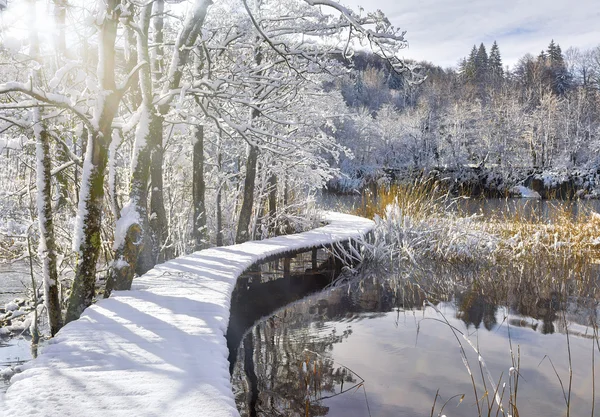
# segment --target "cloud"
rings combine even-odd
[[[548,46],[550,40],[554,39],[565,50],[571,46],[587,49],[600,44],[600,2],[596,0],[578,0],[572,1],[554,0],[370,0],[341,0],[342,3],[355,8],[361,3],[366,10],[381,9],[395,26],[407,31],[408,49],[404,51],[404,57],[422,60],[426,60],[442,66],[454,66],[461,57],[467,56],[473,45],[483,42],[489,48],[494,40],[498,41],[504,63],[513,66],[524,53],[537,54]]]

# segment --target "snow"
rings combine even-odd
[[[131,171],[132,173],[136,172],[137,164],[140,151],[143,151],[147,145],[147,140],[149,135],[150,129],[150,118],[149,109],[143,108],[139,114],[139,118],[136,129],[134,147],[132,151]]]
[[[19,309],[19,308],[18,304],[13,301],[11,301],[5,305],[5,310],[8,311],[14,311]]]
[[[8,50],[8,51],[13,53],[17,53],[21,50],[22,42],[18,38],[7,36],[6,35],[2,41],[2,46]],[[4,0],[0,0],[0,9],[2,8],[2,4]]]
[[[539,199],[541,198],[540,194],[533,190],[523,186],[515,186],[510,190],[512,194],[518,195],[522,197],[523,198],[530,198]]]
[[[14,376],[0,409],[8,416],[24,415],[77,417],[214,416],[239,416],[231,389],[225,333],[228,325],[231,296],[238,276],[254,263],[271,256],[301,249],[309,249],[363,235],[373,229],[373,221],[350,215],[328,212],[323,215],[328,225],[307,232],[237,245],[208,249],[175,259],[158,266],[143,276],[134,280],[132,291],[114,292],[110,298],[101,300],[86,310],[80,319],[65,326],[35,360],[23,366],[24,371]]]
[[[114,261],[113,262],[113,267],[117,270],[123,269],[124,268],[129,267],[129,264],[125,261],[123,257],[120,257],[120,258]]]
[[[95,167],[92,161],[93,155],[93,143],[92,134],[88,132],[88,140],[85,159],[84,162],[79,197],[79,201],[75,223],[76,225],[73,238],[73,250],[81,257],[81,251],[83,239],[84,223],[88,215],[87,206],[90,193],[90,179],[92,172]]]
[[[132,225],[140,223],[140,216],[138,210],[137,212],[138,205],[134,199],[130,199],[123,207],[119,218],[116,223],[113,247],[116,251],[124,245],[128,230]]]
[[[51,89],[56,89],[63,80],[68,73],[70,71],[78,66],[77,61],[69,61],[64,66],[57,70],[54,76],[48,83],[48,87]]]
[[[11,316],[10,315],[11,320],[15,318],[23,316],[28,314],[28,312],[26,311],[20,310],[16,310],[14,311],[13,312]]]

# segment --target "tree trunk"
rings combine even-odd
[[[254,196],[255,181],[257,171],[258,149],[255,145],[249,145],[249,148],[247,157],[242,206],[240,212],[236,235],[236,244],[242,243],[249,240],[249,226],[251,221]]]
[[[101,227],[104,191],[104,179],[112,130],[111,126],[122,95],[116,90],[115,75],[115,42],[119,17],[118,0],[107,0],[107,15],[102,24],[100,35],[99,61],[102,66],[99,70],[99,86],[101,92],[96,99],[101,105],[97,106],[95,117],[96,130],[89,132],[75,229],[74,248],[78,254],[75,276],[68,303],[66,318],[67,323],[78,318],[86,307],[92,304],[95,291],[96,273],[96,265],[101,248]]]
[[[216,223],[216,246],[223,246],[222,220],[222,187],[220,184],[217,191],[216,200],[216,218],[217,216]]]
[[[162,114],[153,116],[153,125],[151,128],[151,151],[150,174],[151,182],[150,213],[151,213],[149,221],[152,243],[152,259],[154,264],[163,262],[172,258],[173,250],[169,247],[168,236],[168,223],[164,204],[163,166],[164,153],[163,144],[163,130],[164,116]]]
[[[162,166],[164,153],[162,132],[163,132],[164,117],[170,111],[170,101],[158,106],[156,113],[155,126],[152,130],[151,159],[150,177],[151,177],[150,227],[152,235],[153,252],[156,262],[162,262],[173,257],[173,252],[168,241],[168,225],[164,203]],[[191,50],[196,41],[204,23],[208,7],[212,4],[212,0],[196,0],[190,10],[176,40],[172,59],[167,72],[167,80],[162,91],[166,94],[179,87],[183,73],[183,68],[188,62]],[[155,23],[156,43],[162,45],[162,14],[158,13]],[[161,12],[162,0],[157,5],[157,11]],[[155,62],[155,68],[163,63],[161,59]]]
[[[38,207],[38,217],[40,234],[39,249],[39,254],[42,261],[43,268],[45,303],[47,310],[51,334],[53,336],[59,331],[63,324],[60,300],[57,267],[57,255],[53,221],[51,182],[51,158],[48,133],[42,124],[36,136]],[[36,112],[41,111],[36,108]]]
[[[206,224],[205,184],[204,175],[204,133],[203,126],[199,125],[194,127],[193,162],[193,177],[192,179],[193,185],[194,224],[193,235],[196,251],[201,250],[207,247],[208,239]]]
[[[277,178],[275,174],[272,174],[268,180],[269,192],[268,205],[269,213],[269,217],[270,233],[275,234],[277,230],[276,218],[277,208]]]
[[[43,117],[41,107],[33,108],[34,133],[36,144],[37,176],[37,211],[40,237],[38,252],[42,261],[45,302],[52,337],[59,331],[63,324],[59,293],[59,288],[57,268],[57,257],[53,218],[51,181],[52,159],[50,148],[49,137]],[[36,28],[32,23],[30,37],[30,54],[33,60],[39,59],[39,40]],[[41,70],[33,70],[31,76],[32,83],[39,84],[41,77]],[[31,0],[30,5],[32,22],[36,21],[36,7],[35,0]],[[34,286],[33,291],[38,291]]]
[[[121,212],[121,216],[117,222],[117,232],[115,236],[115,250],[114,261],[110,269],[105,296],[109,296],[112,289],[121,290],[130,290],[135,271],[142,274],[154,266],[144,249],[150,245],[147,206],[148,208],[148,188],[151,153],[150,141],[154,107],[151,102],[153,98],[151,68],[147,65],[140,69],[138,78],[141,101],[140,116],[135,135],[135,143],[132,152],[131,181],[130,185],[129,202]],[[148,43],[148,33],[152,8],[151,4],[144,7],[139,16],[137,27],[141,30],[137,34],[137,62],[149,62]]]
[[[83,180],[80,192],[78,213],[76,222],[75,239],[74,247],[78,254],[75,277],[68,302],[66,318],[67,323],[78,318],[86,307],[91,305],[95,293],[96,271],[96,265],[101,247],[101,227],[104,191],[103,185],[108,153],[103,139],[99,133],[90,132],[87,147],[87,151],[84,165]]]
[[[216,246],[223,246],[222,223],[222,192],[223,184],[222,180],[218,180],[220,181],[217,188],[216,201]],[[218,171],[222,173],[222,165],[221,142],[221,132],[219,132],[219,138],[217,150],[217,163]]]

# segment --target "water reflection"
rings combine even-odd
[[[528,220],[542,219],[551,220],[557,215],[563,212],[565,208],[572,212],[574,216],[586,213],[589,209],[600,213],[600,200],[545,200],[521,198],[468,198],[460,197],[452,200],[451,208],[463,216],[479,215],[486,219],[495,218],[511,218],[517,215],[521,218]],[[363,196],[352,194],[339,194],[324,192],[317,196],[317,204],[322,208],[351,212],[362,207],[367,199],[372,199],[373,195]]]
[[[454,416],[477,416],[475,404],[478,399],[486,414],[483,397],[486,388],[480,378],[476,381],[478,396],[476,400],[455,339],[450,326],[462,331],[479,351],[495,380],[507,382],[511,365],[510,348],[519,346],[522,379],[519,386],[517,407],[520,415],[535,416],[564,414],[566,408],[559,380],[546,357],[550,357],[567,390],[570,348],[574,376],[571,397],[571,415],[590,414],[592,407],[592,354],[598,306],[596,298],[584,295],[596,292],[580,283],[557,282],[543,287],[535,284],[535,275],[519,275],[518,271],[504,271],[511,279],[499,275],[501,271],[453,271],[453,290],[437,287],[438,273],[423,273],[414,279],[366,278],[359,284],[332,289],[305,299],[279,311],[256,325],[245,337],[238,352],[237,363],[232,376],[238,405],[243,416],[403,416],[430,415],[434,398],[439,388],[438,406],[451,396],[466,394],[459,406],[455,400],[443,413]],[[467,359],[478,373],[479,354],[465,344]],[[507,391],[502,403],[507,411],[508,401]]]
[[[546,200],[519,198],[493,199],[465,198],[459,198],[455,200],[455,205],[459,213],[466,215],[481,215],[485,218],[511,218],[517,216],[529,220],[541,219],[552,220],[557,214],[559,215],[567,208],[575,217],[588,211],[593,210],[597,212],[600,210],[600,200]]]

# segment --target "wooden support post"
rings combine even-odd
[[[291,270],[291,258],[289,257],[285,257],[283,263],[283,279],[290,278],[291,274],[290,272]]]
[[[260,284],[262,280],[262,273],[261,275],[262,270],[260,264],[259,265],[258,263],[251,266],[246,273],[251,276],[250,280],[250,284]]]
[[[317,270],[318,262],[317,258],[318,250],[319,249],[315,248],[312,251],[312,259],[311,257],[312,263],[312,269],[314,273]]]

